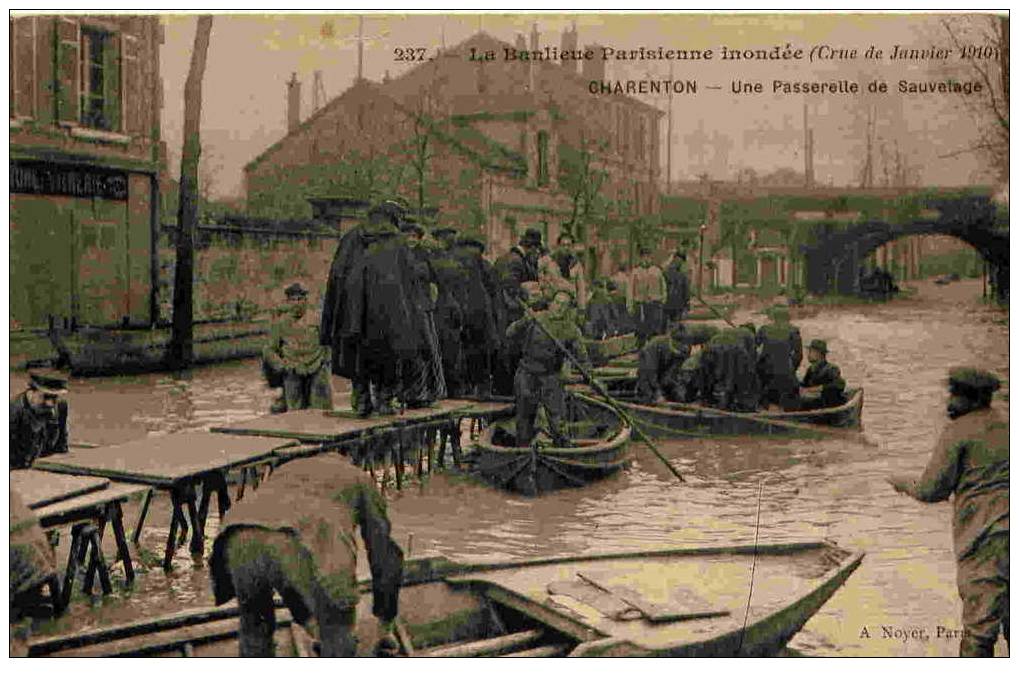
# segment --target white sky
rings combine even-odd
[[[887,80],[893,93],[877,101],[879,134],[891,156],[895,142],[924,185],[959,185],[981,180],[978,159],[969,156],[947,159],[938,157],[965,146],[973,125],[952,96],[902,96],[894,92],[897,80],[944,80],[944,68],[865,61],[862,53],[872,44],[888,52],[895,44],[918,48],[950,45],[940,22],[963,17],[911,14],[886,15],[614,14],[367,14],[365,22],[365,77],[378,81],[386,71],[395,76],[410,66],[393,60],[394,48],[454,46],[480,29],[511,43],[518,32],[528,33],[537,21],[542,44],[559,46],[561,31],[576,22],[581,45],[596,43],[630,49],[640,46],[700,49],[721,47],[768,48],[776,45],[808,48],[816,44],[858,49],[858,59],[822,64],[805,62],[738,64],[719,61],[674,63],[674,78],[698,80],[699,94],[674,98],[673,178],[687,180],[706,168],[717,178],[732,178],[740,167],[750,167],[762,173],[786,166],[801,171],[803,96],[735,96],[730,93],[731,80],[760,80],[768,93],[772,79],[813,80],[840,78],[859,80],[864,72]],[[322,69],[327,99],[340,94],[356,77],[357,16],[333,14],[273,15],[216,15],[204,85],[203,122],[204,164],[214,195],[242,194],[242,166],[285,134],[285,83],[294,71],[302,84],[302,117],[311,113],[313,71]],[[866,104],[857,97],[828,96],[808,99],[815,135],[815,177],[819,182],[846,185],[858,180],[863,144],[860,124],[851,122]],[[176,174],[180,150],[183,91],[194,34],[194,16],[164,16],[165,41],[160,54],[164,89],[163,133]],[[609,79],[664,78],[669,71],[666,62],[611,63]],[[694,132],[706,140],[699,157],[690,144]],[[667,100],[660,96],[655,103],[665,110]],[[706,90],[707,85],[722,86],[720,91]]]

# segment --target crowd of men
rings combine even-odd
[[[584,336],[597,339],[635,331],[641,345],[664,331],[668,320],[681,318],[689,304],[689,291],[682,250],[675,254],[664,272],[652,262],[650,249],[641,249],[641,264],[633,271],[624,271],[613,280],[596,279],[590,289],[583,251],[565,227],[553,251],[544,246],[541,231],[530,227],[510,250],[491,263],[484,256],[486,244],[479,238],[439,224],[428,232],[398,202],[386,200],[370,209],[366,220],[343,235],[331,266],[319,330],[319,342],[328,354],[332,373],[351,380],[354,408],[361,416],[393,414],[397,407],[414,408],[427,406],[439,399],[514,394],[517,370],[524,352],[524,333],[507,331],[529,308],[539,310],[551,304],[559,291]],[[278,357],[281,353],[278,341],[265,354],[272,385],[284,385]]]
[[[698,402],[721,409],[745,412],[776,406],[786,411],[834,407],[845,402],[845,383],[837,366],[827,361],[827,343],[819,339],[812,340],[808,347],[809,366],[801,379],[796,376],[803,359],[802,339],[798,328],[790,324],[788,308],[778,305],[769,311],[770,323],[758,328],[751,323],[719,329],[706,325],[690,326],[680,322],[672,323],[670,332],[653,338],[639,351],[637,398],[641,403],[652,404],[665,400],[688,403]]]

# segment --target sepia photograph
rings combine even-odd
[[[551,658],[556,657],[1009,657],[1009,12],[497,10],[39,10],[9,10],[9,657]]]

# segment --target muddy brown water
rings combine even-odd
[[[979,363],[1007,380],[996,406],[1008,407],[1008,315],[980,304],[980,282],[969,280],[942,287],[917,282],[915,296],[887,303],[825,309],[816,316],[796,321],[805,339],[824,338],[849,385],[866,388],[862,435],[837,436],[821,440],[753,437],[661,442],[659,447],[688,479],[679,485],[652,455],[634,443],[636,461],[631,468],[606,481],[533,499],[505,494],[460,476],[439,474],[388,494],[396,539],[414,556],[437,554],[463,561],[491,561],[620,550],[746,543],[764,542],[828,539],[867,553],[862,566],[790,643],[792,650],[815,656],[947,656],[957,654],[961,608],[956,589],[948,503],[925,505],[896,495],[884,480],[892,472],[919,474],[946,419],[944,379],[949,366]],[[241,421],[266,412],[274,394],[262,385],[258,363],[249,361],[196,369],[187,379],[164,375],[71,380],[72,438],[106,444]],[[101,603],[91,604],[79,596],[66,617],[38,629],[44,634],[84,629],[212,603],[206,567],[193,563],[186,547],[179,550],[169,576],[152,563],[129,591],[121,589]],[[169,501],[163,495],[153,502],[141,545],[154,559],[161,557],[169,522]],[[335,379],[338,404],[347,397],[348,383]],[[23,388],[24,374],[11,375],[11,395]],[[761,316],[744,311],[736,319],[762,322]],[[128,506],[127,523],[132,527],[138,505]],[[66,562],[66,533],[57,555]],[[214,535],[218,521],[212,516],[208,534]],[[1008,653],[1000,640],[997,653]]]

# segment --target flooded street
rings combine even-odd
[[[790,643],[792,649],[813,656],[956,656],[959,640],[938,637],[939,628],[961,629],[950,528],[951,504],[926,505],[896,494],[884,480],[895,472],[919,475],[943,426],[947,369],[960,364],[975,364],[994,371],[1006,381],[996,397],[997,406],[1008,407],[1008,315],[980,304],[980,280],[966,280],[943,287],[918,282],[916,295],[889,303],[825,309],[815,316],[796,320],[805,343],[817,337],[828,340],[829,359],[840,367],[849,387],[864,387],[863,434],[836,434],[822,440],[751,437],[660,442],[660,447],[689,481],[681,485],[636,441],[633,467],[606,481],[532,500],[506,494],[456,475],[437,475],[388,496],[397,540],[415,556],[434,554],[465,561],[488,561],[620,550],[753,543],[758,522],[760,543],[832,539],[842,546],[867,552],[862,566]],[[165,374],[71,381],[72,439],[104,444],[240,421],[266,412],[274,394],[263,386],[257,361],[197,369],[188,381]],[[206,569],[193,566],[184,547],[168,577],[154,564],[137,581],[133,591],[122,591],[93,610],[78,599],[68,616],[47,630],[63,631],[212,603]],[[161,554],[169,522],[169,502],[162,496],[151,508],[142,544],[150,553]],[[11,395],[24,387],[24,373],[11,377]],[[335,380],[338,404],[346,401],[346,382]],[[736,319],[763,322],[762,316],[743,314]],[[130,528],[138,507],[126,510]],[[66,542],[57,554],[66,562]]]

